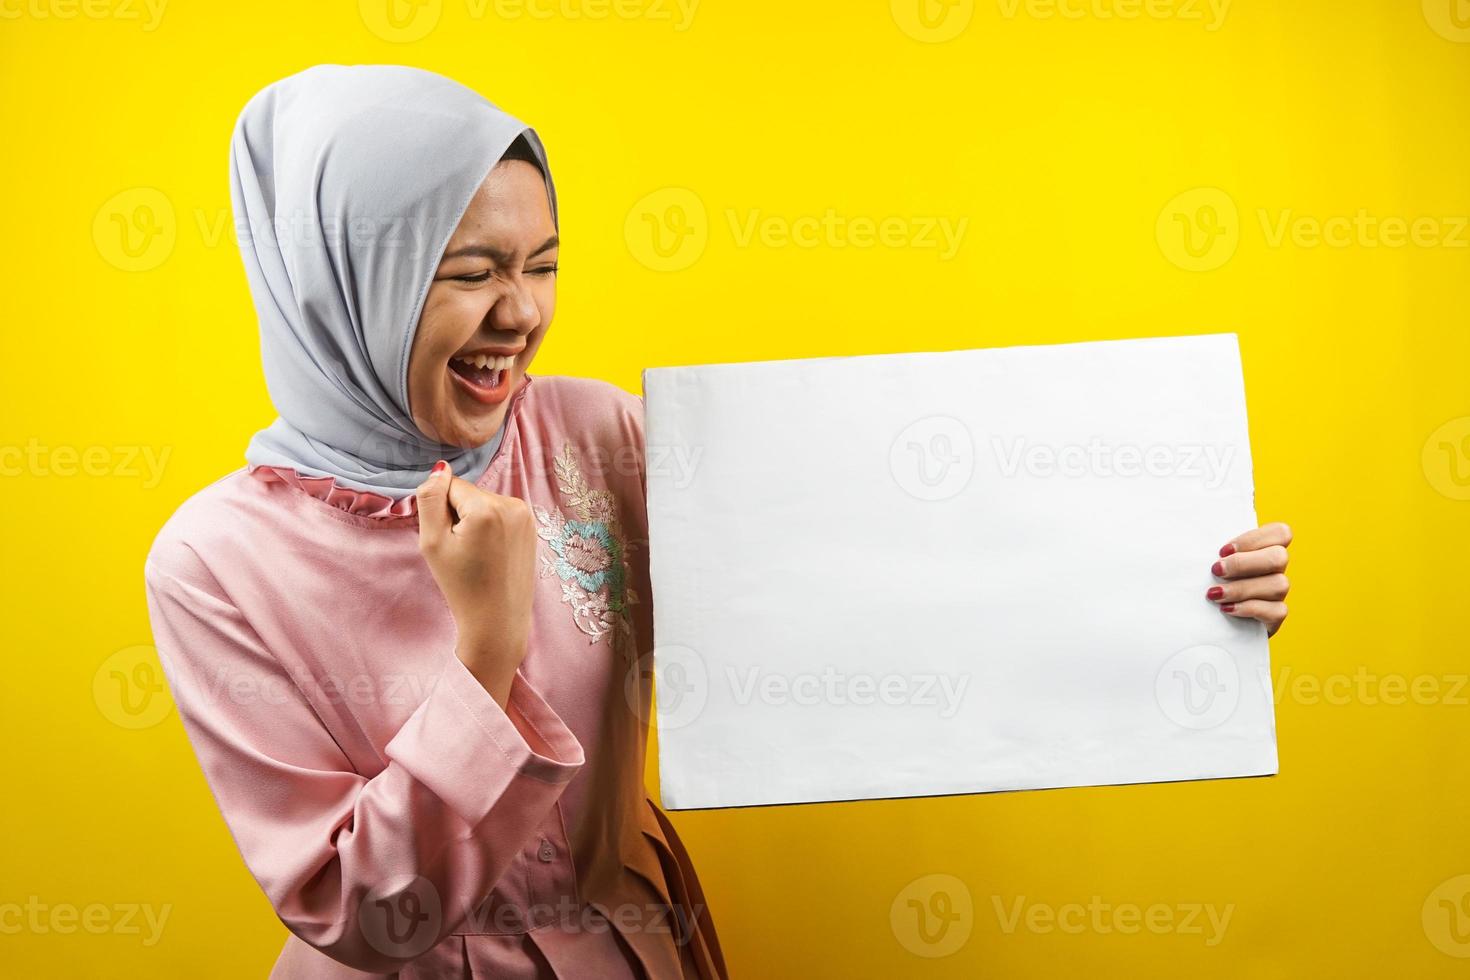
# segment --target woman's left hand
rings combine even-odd
[[[1285,573],[1288,563],[1288,547],[1292,539],[1291,529],[1285,524],[1277,522],[1244,532],[1222,547],[1219,560],[1211,567],[1212,574],[1224,582],[1208,589],[1206,597],[1218,603],[1222,612],[1233,616],[1256,619],[1266,625],[1268,637],[1278,631],[1289,612],[1284,601],[1289,590],[1289,582]]]

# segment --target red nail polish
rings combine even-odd
[[[1228,543],[1222,547],[1219,552],[1220,557],[1227,557],[1237,552],[1236,546],[1232,543]]]
[[[439,460],[435,464],[431,471],[432,474],[437,474],[448,468],[447,462],[443,460]]]
[[[1223,604],[1219,607],[1223,612],[1228,613],[1233,612],[1237,605],[1233,603],[1226,603],[1228,604]]]
[[[1211,570],[1213,575],[1217,577],[1224,577],[1224,572],[1223,563],[1217,561],[1212,566]]]
[[[1218,586],[1213,586],[1207,592],[1207,598],[1211,600],[1220,600],[1223,596],[1223,588]]]

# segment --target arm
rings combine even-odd
[[[580,745],[558,716],[518,674],[513,678],[504,710],[451,651],[430,693],[386,746],[387,766],[371,779],[356,772],[299,688],[217,586],[191,574],[189,583],[149,562],[146,577],[149,609],[158,653],[191,745],[243,858],[285,925],[306,942],[347,966],[370,972],[392,972],[449,934],[480,904],[537,829],[584,760]]]

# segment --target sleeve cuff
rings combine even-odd
[[[481,822],[518,783],[533,782],[523,790],[536,797],[538,785],[553,801],[585,760],[580,742],[557,714],[519,673],[514,678],[507,707],[503,710],[457,657],[451,654],[431,692],[386,747],[386,755],[431,790],[472,826]]]

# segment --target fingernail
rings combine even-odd
[[[1222,547],[1219,552],[1220,557],[1228,557],[1236,552],[1236,546],[1232,543],[1228,543]]]
[[[1223,612],[1228,613],[1233,612],[1237,605],[1233,603],[1226,603],[1219,607]]]
[[[442,460],[437,461],[431,471],[431,474],[437,474],[449,468],[447,462],[441,459]]]
[[[1224,577],[1224,572],[1223,563],[1217,561],[1212,566],[1211,570],[1213,575],[1217,577]]]
[[[1211,600],[1218,600],[1222,598],[1224,591],[1222,587],[1216,586],[1207,590],[1207,598]]]

